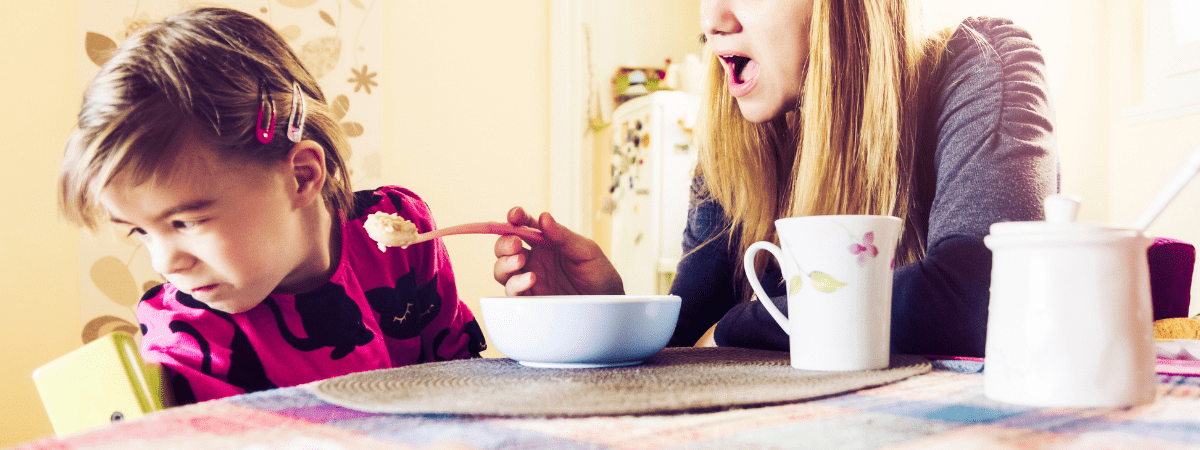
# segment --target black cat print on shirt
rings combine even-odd
[[[374,339],[374,334],[365,327],[361,311],[356,303],[347,295],[343,286],[332,283],[327,283],[318,289],[294,296],[296,312],[300,315],[304,334],[308,337],[298,338],[288,326],[283,317],[281,309],[273,297],[263,301],[271,310],[279,329],[285,340],[290,345],[300,351],[312,351],[326,347],[332,347],[329,357],[333,360],[339,360],[353,351],[356,347],[366,345]]]
[[[395,287],[382,287],[369,290],[364,293],[371,308],[381,315],[379,326],[384,335],[397,339],[409,339],[420,336],[421,331],[441,312],[442,298],[437,290],[437,276],[418,287],[412,271],[396,279]]]
[[[267,376],[263,365],[248,336],[233,319],[231,314],[216,310],[185,293],[179,292],[176,296],[177,301],[186,307],[202,309],[229,322],[233,332],[233,336],[229,346],[229,366],[226,376],[226,381],[232,385],[241,388],[247,393],[276,388],[277,387]],[[190,324],[176,320],[171,323],[171,330],[192,328]],[[209,342],[202,336],[198,336],[198,343],[203,348],[208,348]],[[206,352],[205,359],[211,361],[211,353]]]

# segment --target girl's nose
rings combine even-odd
[[[741,32],[741,25],[731,7],[732,0],[702,0],[700,13],[702,31],[708,36],[726,34]]]
[[[151,265],[154,271],[160,274],[164,275],[177,273],[185,271],[194,266],[196,258],[188,252],[184,251],[178,244],[167,239],[159,239],[157,240],[148,240],[146,244],[151,257]]]

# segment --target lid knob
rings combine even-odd
[[[1047,223],[1072,223],[1076,219],[1080,203],[1079,197],[1058,194],[1046,197],[1044,200],[1044,210]]]

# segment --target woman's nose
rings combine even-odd
[[[178,244],[168,239],[157,239],[146,242],[151,258],[151,265],[154,271],[164,275],[177,273],[185,271],[189,269],[194,265],[196,261],[195,257],[188,252],[183,250]]]
[[[707,36],[735,33],[742,31],[736,16],[730,6],[733,0],[702,0],[700,13],[702,30]]]

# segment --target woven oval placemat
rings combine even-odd
[[[443,414],[507,416],[566,416],[651,414],[697,412],[784,403],[832,395],[893,382],[932,370],[930,362],[921,356],[892,355],[888,369],[842,372],[819,372],[793,369],[787,352],[714,347],[710,348],[667,348],[639,366],[595,369],[550,369],[526,367],[510,359],[471,359],[413,365],[404,367],[356,373],[311,383],[304,386],[324,401],[360,411],[387,413]]]

